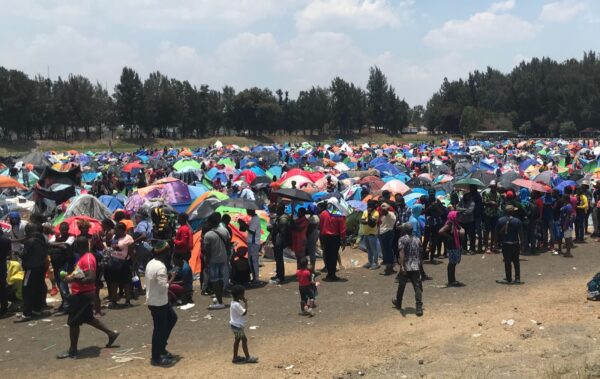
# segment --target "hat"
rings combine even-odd
[[[491,180],[489,184],[489,186],[495,186],[497,185],[496,180]]]
[[[510,204],[505,207],[505,212],[507,213],[511,213],[515,212],[516,208],[512,205]]]

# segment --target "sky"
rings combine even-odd
[[[0,0],[0,66],[21,70],[32,76],[39,74],[55,79],[72,73],[83,75],[106,86],[112,91],[124,66],[133,67],[143,79],[151,72],[156,71],[196,85],[207,84],[214,88],[230,85],[239,90],[253,86],[287,90],[292,97],[314,85],[328,86],[336,75],[365,88],[370,66],[380,67],[399,96],[412,105],[425,104],[446,77],[451,80],[467,76],[470,71],[492,67],[507,73],[516,65],[533,57],[547,56],[559,61],[574,57],[581,58],[584,51],[597,49],[600,35],[600,0],[514,0],[498,1],[468,0],[73,0]]]

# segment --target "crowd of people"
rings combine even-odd
[[[192,151],[185,149],[144,149],[128,155],[105,154],[103,166],[95,154],[70,154],[57,163],[48,162],[34,184],[30,179],[41,162],[21,162],[8,169],[4,196],[29,195],[36,204],[25,219],[18,210],[3,209],[5,219],[0,236],[0,316],[16,313],[15,322],[22,323],[48,314],[47,294],[61,298],[55,312],[67,315],[71,347],[57,358],[77,357],[80,326],[85,323],[106,333],[110,348],[120,334],[101,321],[105,311],[127,307],[144,295],[153,321],[151,364],[162,366],[172,365],[175,357],[165,349],[178,317],[172,306],[194,304],[194,279],[198,277],[200,294],[211,297],[207,307],[213,311],[229,307],[231,328],[234,335],[233,363],[257,363],[257,358],[250,355],[244,330],[248,308],[246,291],[270,283],[284,284],[292,278],[286,275],[285,258],[295,261],[301,314],[313,317],[321,278],[326,282],[346,281],[338,275],[344,249],[350,246],[366,251],[364,269],[377,270],[384,276],[394,276],[398,285],[393,305],[402,310],[406,284],[410,281],[415,291],[417,317],[423,315],[423,281],[432,279],[425,271],[425,264],[447,262],[447,287],[465,287],[457,278],[457,268],[464,254],[502,254],[506,274],[496,282],[507,285],[523,284],[518,256],[548,253],[566,258],[573,257],[573,246],[599,236],[600,177],[597,162],[600,150],[594,141],[444,141],[440,144],[376,145],[292,145],[246,148],[220,146]],[[73,217],[73,204],[86,195],[100,200]],[[275,276],[267,278],[260,273],[263,259],[268,257],[275,261]],[[184,191],[188,191],[186,208],[177,212]],[[86,173],[94,174],[89,182],[80,182]],[[189,194],[201,189],[195,201]],[[240,341],[245,357],[238,355]],[[323,267],[316,266],[322,256]]]

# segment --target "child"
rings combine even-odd
[[[296,274],[299,285],[299,291],[301,302],[301,311],[303,315],[314,316],[313,309],[315,306],[315,294],[316,284],[314,280],[314,275],[308,267],[308,261],[307,257],[302,257],[299,262],[299,267]]]
[[[233,300],[230,305],[230,325],[235,337],[233,351],[233,356],[232,363],[258,363],[258,358],[250,356],[248,351],[247,340],[244,330],[244,327],[247,321],[246,318],[248,305],[247,300],[245,297],[245,288],[239,285],[234,285],[231,289],[231,293]],[[242,343],[242,347],[246,358],[238,356],[239,346],[240,340]],[[240,301],[244,303],[244,308],[240,303]]]

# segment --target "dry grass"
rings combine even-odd
[[[218,140],[225,144],[235,144],[241,146],[261,144],[284,143],[288,142],[293,143],[310,142],[332,143],[338,140],[338,136],[327,136],[323,137],[298,135],[272,135],[254,138],[249,138],[238,136],[222,136],[199,139],[182,139],[178,140],[166,139],[130,139],[112,140],[110,144],[108,139],[96,140],[85,140],[69,142],[50,140],[23,141],[5,142],[0,143],[0,155],[22,155],[36,149],[42,151],[57,151],[76,150],[81,152],[92,151],[108,151],[111,145],[113,150],[119,152],[132,151],[142,146],[158,148],[169,147],[185,147],[192,148],[211,145]],[[391,136],[383,134],[370,134],[345,138],[348,142],[357,143],[400,143],[429,142],[433,140],[439,141],[438,136],[424,135],[413,135]]]
[[[593,379],[600,378],[600,364],[593,364],[586,362],[581,366],[576,366],[567,364],[563,365],[552,365],[547,368],[544,373],[544,378],[549,379]]]

